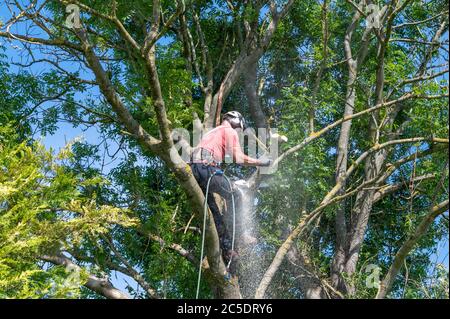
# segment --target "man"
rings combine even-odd
[[[241,148],[237,131],[238,129],[245,130],[245,120],[239,112],[233,111],[224,114],[222,124],[205,134],[199,144],[194,150],[192,154],[191,169],[196,179],[205,194],[208,178],[218,170],[226,155],[230,155],[235,163],[248,166],[269,166],[272,162],[268,159],[255,159],[246,155]],[[206,194],[209,207],[213,215],[215,223],[218,233],[223,257],[226,263],[233,257],[237,256],[237,253],[231,249],[231,236],[220,210],[217,206],[212,193],[217,193],[230,204],[231,192],[233,192],[225,178],[221,175],[215,175],[211,180],[209,188],[209,194]],[[231,209],[227,209],[227,215],[232,214]]]

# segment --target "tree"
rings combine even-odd
[[[97,204],[94,199],[82,196],[82,189],[102,182],[98,178],[83,180],[74,175],[58,162],[66,159],[71,155],[67,148],[55,157],[38,144],[31,146],[25,142],[17,143],[15,134],[11,126],[3,126],[0,131],[0,162],[2,169],[0,180],[0,223],[1,227],[0,264],[0,289],[2,298],[37,298],[76,297],[80,295],[80,289],[82,285],[106,297],[129,298],[126,294],[114,288],[107,278],[98,277],[88,271],[98,271],[82,268],[75,264],[66,253],[90,243],[94,243],[107,234],[112,227],[119,225],[123,227],[133,227],[136,223],[125,210]]]
[[[173,138],[172,130],[177,127],[192,129],[192,120],[199,119],[205,129],[217,125],[221,111],[237,105],[260,128],[278,128],[290,138],[275,163],[281,166],[274,176],[264,177],[256,171],[236,170],[237,175],[249,176],[260,204],[257,208],[261,238],[266,244],[258,262],[262,270],[255,297],[274,296],[315,298],[373,296],[375,291],[361,287],[363,266],[372,259],[387,270],[395,255],[385,251],[401,249],[405,235],[419,222],[421,213],[437,205],[445,210],[445,183],[437,184],[436,175],[449,169],[445,161],[448,130],[448,105],[444,102],[448,95],[447,18],[446,1],[383,1],[384,6],[379,12],[379,27],[368,25],[370,2],[288,1],[227,1],[219,4],[207,1],[111,1],[31,1],[27,6],[16,2],[0,28],[0,35],[15,44],[22,44],[29,61],[18,63],[21,68],[51,67],[36,79],[38,87],[28,119],[43,111],[46,120],[36,125],[56,124],[60,113],[75,125],[97,126],[108,141],[119,141],[118,150],[131,151],[112,173],[113,185],[85,188],[86,197],[96,191],[100,203],[116,207],[123,205],[139,218],[141,226],[114,231],[111,238],[102,238],[102,253],[87,245],[71,256],[79,261],[94,264],[106,271],[119,270],[134,278],[150,297],[191,295],[196,261],[193,253],[198,232],[194,226],[201,218],[204,197],[191,172],[176,150],[181,140]],[[240,282],[226,280],[214,222],[209,214],[206,237],[206,276],[212,296],[219,298],[242,297]],[[84,163],[85,158],[96,160],[98,148],[79,143],[73,145],[76,161],[69,168],[87,179],[100,172]],[[75,5],[81,12],[80,25],[68,25],[67,5]],[[432,229],[428,241],[420,242],[421,248],[430,250],[443,233]],[[409,275],[417,279],[429,264],[423,259]],[[258,189],[263,182],[285,184],[287,189]],[[288,279],[295,291],[277,286]],[[116,266],[106,261],[108,254],[117,257]],[[168,259],[177,261],[173,269],[167,269]],[[387,214],[401,207],[404,215]],[[155,261],[147,256],[150,241],[150,252],[158,257]],[[375,211],[382,211],[384,220],[378,220]],[[138,164],[142,157],[146,167]]]

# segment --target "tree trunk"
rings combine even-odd
[[[355,105],[356,93],[355,82],[356,84],[358,70],[367,56],[369,29],[366,29],[362,37],[360,52],[356,58],[353,57],[351,45],[353,33],[361,17],[361,13],[357,11],[354,16],[351,24],[348,28],[344,40],[344,49],[349,71],[349,77],[347,81],[347,88],[344,112],[344,118],[353,114]],[[343,293],[348,293],[346,282],[342,275],[345,271],[345,266],[348,255],[348,227],[346,219],[346,203],[344,199],[337,207],[335,221],[335,229],[336,235],[335,252],[331,267],[331,281],[334,288]],[[347,168],[351,121],[347,121],[341,124],[341,130],[338,143],[336,171],[336,183],[341,183],[342,187],[338,194],[341,195],[345,192],[345,181],[342,180],[345,175]]]
[[[297,279],[299,284],[298,286],[302,293],[305,299],[327,299],[328,297],[322,285],[320,280],[315,273],[315,271],[311,265],[308,258],[306,253],[300,252],[294,245],[287,254],[287,260],[294,265],[293,270],[294,274]]]
[[[345,213],[345,200],[337,206],[335,221],[335,231],[336,237],[335,248],[335,252],[331,267],[331,281],[333,286],[340,291],[345,292],[345,284],[342,275],[344,268],[346,255],[345,252],[345,246],[347,233],[347,229]],[[355,83],[357,78],[358,64],[362,61],[353,59],[351,49],[351,39],[358,20],[359,22],[359,13],[356,13],[351,24],[348,29],[345,39],[345,54],[348,61],[348,78],[346,88],[346,95],[344,111],[344,118],[353,114],[354,110],[356,96]],[[347,121],[342,123],[337,148],[336,177],[336,184],[343,183],[341,190],[338,195],[342,195],[345,189],[345,181],[341,181],[347,170],[348,154],[349,143],[352,121]]]
[[[257,128],[267,128],[266,117],[262,109],[258,94],[257,81],[257,67],[258,63],[255,62],[248,66],[247,71],[244,77],[244,84],[245,92],[249,106],[250,113],[253,120]]]
[[[345,285],[342,276],[341,276],[344,269],[346,255],[345,250],[346,237],[347,229],[345,213],[345,202],[341,202],[338,206],[336,211],[335,224],[336,241],[335,246],[335,252],[331,267],[331,280],[334,287],[340,291],[345,291]],[[340,182],[347,170],[348,152],[348,146],[350,135],[351,121],[342,123],[338,144],[336,171],[336,183]],[[344,117],[348,116],[353,114],[356,95],[354,86],[356,79],[356,61],[349,61],[349,77],[347,83],[347,87],[346,102],[344,112]],[[345,189],[345,185],[344,184],[338,195],[342,195]]]

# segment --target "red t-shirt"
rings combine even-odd
[[[238,133],[233,129],[229,122],[225,121],[220,125],[205,134],[197,147],[198,149],[202,148],[207,150],[212,154],[215,161],[219,162],[223,162],[226,154],[232,156],[235,163],[246,165],[259,165],[259,160],[247,156],[242,150],[239,141]]]

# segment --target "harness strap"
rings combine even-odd
[[[191,163],[199,163],[210,166],[219,167],[220,167],[221,163],[216,161],[212,152],[206,149],[202,148],[196,148],[191,154]]]

